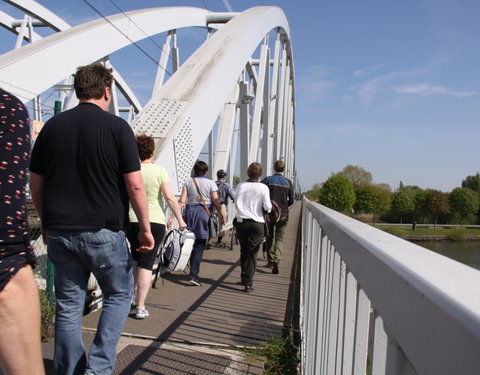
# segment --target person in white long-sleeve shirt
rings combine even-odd
[[[236,227],[241,249],[241,282],[245,288],[245,292],[249,293],[253,291],[253,279],[256,268],[257,255],[264,238],[264,219],[263,215],[264,211],[270,212],[272,208],[270,197],[270,193],[268,187],[258,181],[262,173],[262,166],[258,163],[254,162],[249,165],[247,172],[249,179],[245,182],[240,183],[236,189],[236,197],[235,201],[236,209]]]

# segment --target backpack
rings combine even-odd
[[[227,202],[228,188],[226,182],[222,181],[216,181],[216,182],[218,189],[218,198],[221,204],[226,204]]]
[[[265,210],[264,213],[264,218],[265,222],[264,231],[264,237],[268,237],[273,226],[275,224],[279,222],[281,217],[281,209],[277,202],[273,200],[271,200],[272,205],[272,209],[268,214]]]
[[[183,271],[187,266],[191,253],[195,239],[194,233],[187,230],[181,231],[177,229],[172,229],[167,234],[164,239],[162,248],[157,256],[158,260],[158,265],[155,274],[153,285],[154,288],[158,277],[159,272],[162,275],[169,272],[174,272]]]
[[[269,221],[271,224],[275,224],[279,222],[280,220],[282,211],[279,205],[276,201],[272,200],[271,199],[272,207],[272,209],[269,214],[268,212],[269,220]]]

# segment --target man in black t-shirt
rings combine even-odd
[[[131,129],[125,121],[106,112],[110,103],[113,78],[111,71],[98,64],[79,68],[75,76],[74,85],[76,94],[80,101],[78,106],[52,118],[45,124],[35,143],[30,164],[31,178],[30,185],[33,199],[42,221],[42,231],[46,232],[49,259],[54,263],[56,304],[54,369],[56,374],[97,373],[111,373],[115,362],[115,348],[130,309],[132,282],[132,260],[125,238],[125,229],[128,219],[128,204],[130,200],[139,220],[140,229],[139,234],[140,248],[136,251],[150,251],[154,243],[149,224],[146,195],[144,190],[135,138]],[[91,272],[95,275],[103,294],[103,309],[94,340],[87,358],[82,341],[81,323],[87,284]]]

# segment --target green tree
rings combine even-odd
[[[355,193],[356,197],[356,201],[354,207],[356,212],[361,213],[369,213],[373,214],[373,225],[375,225],[376,219],[379,215],[386,212],[390,209],[391,203],[391,192],[377,185],[367,185],[359,188]]]
[[[338,172],[337,174],[332,174],[324,183],[320,191],[319,198],[320,203],[332,209],[346,214],[351,215],[352,208],[355,200],[355,195],[352,182],[348,178]]]
[[[415,204],[414,200],[410,194],[405,191],[401,190],[393,194],[391,208],[392,212],[400,217],[400,223],[402,223],[404,216],[413,212],[415,208]]]
[[[462,187],[464,188],[468,188],[478,193],[480,193],[480,175],[478,172],[476,175],[472,175],[468,176],[463,180],[462,181]]]
[[[452,191],[449,196],[449,201],[451,208],[452,214],[457,215],[460,219],[460,224],[462,225],[466,219],[472,216],[478,212],[479,208],[479,198],[477,193],[469,188],[464,187],[462,188],[457,188]]]
[[[363,168],[359,166],[348,165],[344,167],[340,173],[349,179],[353,185],[355,191],[362,186],[368,185],[372,184],[373,179],[372,178],[372,174]]]
[[[414,210],[415,220],[422,221],[424,222],[426,215],[425,205],[426,199],[427,194],[425,190],[421,189],[412,195],[414,196]]]
[[[322,185],[318,183],[317,183],[312,186],[312,187],[306,194],[306,196],[308,199],[312,201],[319,202],[320,193]]]
[[[444,193],[440,191],[432,189],[427,189],[426,193],[424,205],[424,210],[427,215],[431,216],[434,220],[434,226],[435,228],[437,223],[439,215],[446,215],[450,213],[450,206],[448,196]]]

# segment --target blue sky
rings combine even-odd
[[[395,190],[401,180],[404,184],[449,191],[460,185],[465,176],[479,172],[480,106],[480,2],[476,0],[406,0],[399,2],[381,0],[307,1],[194,0],[190,1],[109,0],[89,1],[105,15],[118,13],[117,5],[123,10],[159,6],[194,6],[216,11],[241,11],[254,5],[277,5],[285,11],[291,27],[296,75],[297,126],[296,163],[299,180],[303,190],[307,190],[315,183],[320,183],[349,164],[360,166],[373,174],[374,183],[388,183]],[[134,89],[145,92],[139,96],[146,102],[156,66],[137,50],[136,55],[129,50],[121,52],[114,63]],[[44,0],[39,2],[74,26],[99,16],[82,0]],[[0,32],[1,52],[9,50],[12,42]],[[154,56],[158,55],[157,46],[145,41],[145,48]],[[0,9],[12,9],[0,1]],[[157,38],[157,43],[163,43],[163,38]]]

